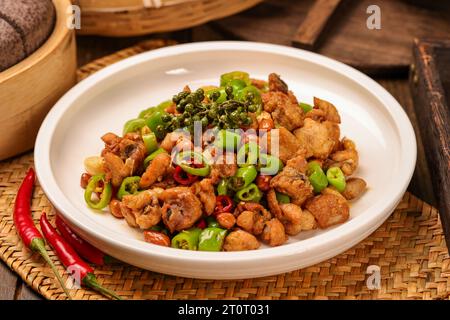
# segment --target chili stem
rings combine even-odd
[[[70,299],[68,300],[73,300],[68,290],[65,285],[63,280],[49,256],[43,244],[43,242],[39,241],[33,241],[32,244],[32,248],[41,255],[41,256],[47,263],[51,268],[56,277],[68,298]]]
[[[90,273],[91,274],[87,274],[83,281],[86,285],[99,292],[107,296],[111,296],[117,300],[124,300],[114,292],[100,285],[97,281],[94,275]]]

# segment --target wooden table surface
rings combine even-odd
[[[81,66],[95,59],[133,45],[142,40],[153,38],[159,38],[172,39],[182,42],[213,40],[231,40],[229,34],[222,34],[215,28],[209,24],[198,27],[189,30],[159,35],[123,39],[94,37],[77,37],[78,53],[78,65]],[[431,204],[435,204],[435,198],[431,186],[430,176],[424,154],[422,142],[418,130],[417,121],[413,106],[407,78],[405,77],[398,78],[374,78],[394,96],[405,109],[408,114],[416,132],[418,144],[418,159],[416,169],[411,183],[408,190],[421,199]],[[14,300],[43,299],[19,279],[3,262],[0,262],[0,300]]]

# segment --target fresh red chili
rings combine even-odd
[[[75,233],[63,220],[58,214],[56,217],[56,224],[57,228],[62,236],[75,250],[78,254],[89,262],[98,265],[102,265],[110,263],[114,260],[112,258],[90,244]]]
[[[25,246],[29,248],[33,251],[39,253],[45,261],[49,264],[68,298],[72,299],[62,279],[55,266],[51,260],[45,248],[45,241],[35,226],[31,214],[30,203],[33,187],[35,180],[35,171],[30,167],[19,189],[16,197],[13,218],[16,229]]]
[[[101,286],[98,282],[93,272],[93,268],[80,258],[76,252],[53,227],[47,219],[45,212],[43,212],[40,219],[40,225],[44,236],[55,251],[64,266],[71,271],[73,275],[79,276],[80,282],[84,283],[87,286],[107,296],[111,296],[120,301],[122,298],[112,291]]]
[[[225,195],[220,195],[216,197],[216,201],[215,214],[217,214],[227,212],[231,212],[233,208],[233,201],[229,196]]]
[[[180,166],[176,166],[173,176],[174,180],[183,185],[189,185],[198,180],[198,176],[190,174],[184,171]]]

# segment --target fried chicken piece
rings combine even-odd
[[[288,92],[288,85],[282,80],[280,76],[274,73],[270,73],[268,78],[269,90],[270,91],[278,91],[287,94]]]
[[[363,179],[354,177],[353,178],[349,178],[346,182],[346,186],[342,194],[347,200],[354,200],[358,198],[363,194],[366,189],[367,184]]]
[[[335,106],[331,103],[325,100],[322,100],[316,97],[314,97],[314,107],[322,111],[324,115],[324,120],[330,121],[338,124],[341,123],[341,119],[339,114]]]
[[[221,178],[227,178],[235,175],[238,168],[237,164],[236,155],[234,152],[225,152],[224,154],[217,156],[214,162],[211,166],[211,170],[210,177],[214,183],[218,183]]]
[[[292,100],[286,93],[270,91],[261,95],[264,107],[264,111],[271,113],[274,122],[280,126],[282,126],[291,131],[300,127],[303,125],[304,114],[302,109],[295,102],[294,104]]]
[[[309,198],[313,196],[313,189],[306,175],[307,163],[303,155],[301,154],[289,160],[284,168],[281,172],[271,179],[270,186],[280,192],[289,195],[293,204],[300,206]]]
[[[267,145],[267,149],[270,154],[274,154],[276,156],[285,163],[288,160],[293,157],[296,153],[302,146],[298,140],[290,131],[283,127],[279,127],[278,129],[273,129],[266,133],[263,137],[263,141],[265,141]],[[278,150],[276,150],[276,145],[278,139]]]
[[[276,218],[272,218],[272,219],[266,222],[263,231],[261,235],[261,240],[271,246],[278,246],[284,244],[287,240],[288,238],[285,233],[285,229],[282,223]]]
[[[250,233],[243,230],[238,229],[229,233],[225,239],[223,247],[224,251],[236,251],[255,250],[259,248],[260,244],[256,237]]]
[[[334,123],[328,121],[320,122],[307,118],[304,120],[304,126],[294,131],[294,134],[300,143],[307,151],[307,158],[312,156],[318,159],[326,159],[332,152],[338,142],[339,136],[339,127]]]
[[[191,191],[198,197],[202,204],[204,212],[208,215],[211,215],[214,211],[216,204],[216,198],[213,184],[211,179],[207,178],[195,183],[191,187]]]
[[[357,168],[359,163],[359,157],[354,142],[351,140],[344,137],[342,141],[341,141],[339,150],[330,155],[330,159],[333,160],[327,164],[329,167],[336,166],[340,168],[347,177],[353,174]]]
[[[240,227],[246,231],[251,233],[257,235],[261,234],[264,228],[265,222],[270,220],[273,216],[263,206],[257,203],[245,202],[240,202],[236,208],[234,214],[237,217],[236,221],[236,225]]]
[[[346,200],[343,196],[339,196],[335,194],[328,193],[322,194],[315,197],[310,201],[306,204],[306,208],[310,211],[317,221],[320,228],[326,228],[333,225],[345,222],[349,217],[349,206]]]
[[[179,231],[192,227],[197,220],[202,216],[202,204],[198,198],[194,195],[188,187],[175,187],[173,188],[167,189],[161,192],[158,199],[164,202],[162,209],[162,218],[164,223],[168,228],[170,232]]]
[[[298,206],[291,203],[285,204],[279,204],[282,213],[281,217],[276,217],[284,224],[286,234],[293,236],[296,235],[302,231],[313,230],[317,225],[314,216],[307,210],[303,210]]]
[[[146,190],[133,195],[127,195],[123,197],[121,204],[121,213],[131,227],[139,227],[142,229],[147,229],[158,224],[161,220],[162,211],[158,201],[158,193],[153,190]]]
[[[156,182],[161,182],[170,170],[171,166],[171,158],[169,154],[165,153],[161,153],[156,156],[151,162],[142,176],[139,184],[140,188],[144,189],[149,187]]]
[[[105,161],[104,166],[106,173],[106,180],[111,182],[113,186],[118,187],[122,184],[123,179],[133,174],[133,163],[129,161],[125,162],[117,155],[111,152],[107,152],[103,154],[103,156]]]

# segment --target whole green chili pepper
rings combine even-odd
[[[143,164],[145,168],[146,168],[151,161],[159,154],[163,153],[167,153],[167,151],[166,150],[162,148],[159,148],[153,152],[145,158]]]
[[[255,142],[251,142],[244,144],[239,150],[237,154],[237,163],[239,167],[243,167],[257,164],[257,163],[259,156],[259,145]]]
[[[146,123],[145,120],[141,119],[131,119],[125,123],[123,130],[123,135],[124,135],[131,132],[135,132],[139,131],[142,127],[144,127]]]
[[[174,248],[182,249],[187,250],[196,250],[198,249],[199,241],[199,237],[202,231],[201,229],[195,227],[190,229],[181,231],[177,235],[172,238],[171,242],[171,246]]]
[[[223,87],[229,85],[232,80],[238,79],[243,81],[247,84],[245,85],[250,85],[251,83],[249,75],[247,72],[239,71],[235,71],[227,73],[221,75],[220,80],[220,85]]]
[[[258,169],[262,175],[274,175],[276,174],[283,169],[284,165],[280,159],[272,155],[266,154],[260,154],[259,157],[258,165]]]
[[[277,192],[276,190],[276,198],[279,203],[285,204],[290,203],[290,197],[287,195],[283,193]]]
[[[221,149],[225,149],[227,150],[234,151],[240,143],[241,141],[241,136],[237,133],[231,130],[219,130],[217,138],[214,142],[215,146],[216,146]]]
[[[84,194],[84,198],[86,202],[90,208],[100,210],[106,207],[109,203],[111,199],[112,195],[112,187],[110,183],[105,181],[105,174],[99,174],[91,177],[87,186]],[[99,199],[96,203],[92,199],[92,194],[100,188],[99,183],[103,181],[103,189]]]
[[[257,175],[257,171],[255,166],[251,165],[249,166],[243,167],[238,169],[233,177],[229,178],[228,186],[233,190],[236,191],[244,188],[250,185],[255,179]]]
[[[206,219],[207,225],[207,227],[219,228],[220,226],[216,219],[212,216],[208,216]]]
[[[140,178],[139,176],[131,176],[133,177],[128,177],[123,180],[121,185],[117,193],[117,197],[120,201],[125,195],[129,195],[138,193]]]
[[[217,194],[220,195],[228,195],[228,180],[226,179],[222,179],[217,186]]]
[[[346,179],[344,174],[340,168],[338,167],[332,167],[327,170],[327,174],[326,176],[328,180],[329,183],[337,189],[337,191],[342,192],[345,190],[346,184]]]
[[[235,196],[237,201],[252,202],[258,202],[262,199],[262,194],[258,187],[253,183],[252,183],[248,186],[238,191],[237,191]]]
[[[184,151],[176,154],[176,163],[186,172],[193,175],[200,176],[207,176],[210,172],[210,166],[206,162],[204,156],[200,153],[192,151]],[[200,161],[203,166],[199,168],[197,167],[193,166]],[[193,159],[194,159],[194,164],[191,164]],[[188,163],[185,163],[187,159]]]
[[[198,251],[221,251],[224,240],[227,233],[227,230],[215,227],[208,227],[202,230],[199,239]]]
[[[148,132],[150,133],[143,134],[142,137],[144,144],[147,150],[147,153],[150,154],[156,150],[157,148],[158,150],[158,144],[156,136],[153,132]]]
[[[306,113],[312,110],[313,108],[314,107],[306,103],[300,102],[299,105],[299,107],[301,107],[305,113]]]
[[[328,180],[320,165],[317,161],[312,161],[308,163],[308,171],[307,169],[308,178],[310,182],[314,189],[314,192],[319,193],[328,186]]]

